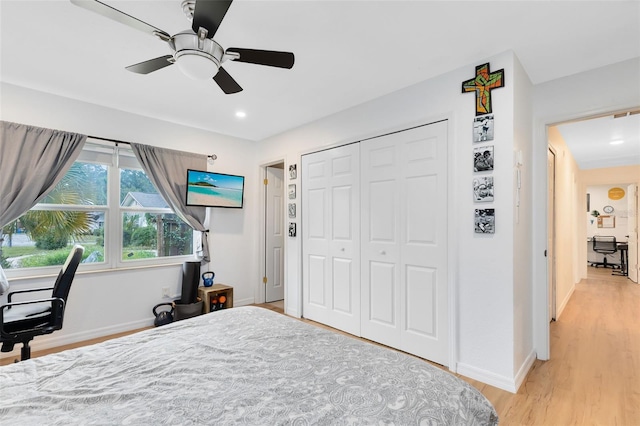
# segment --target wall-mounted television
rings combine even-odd
[[[191,206],[218,207],[231,208],[243,208],[244,176],[233,175],[203,171],[193,170],[189,169],[187,173],[186,205]]]

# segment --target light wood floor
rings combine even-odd
[[[611,276],[611,270],[589,268],[589,278],[576,285],[575,292],[558,321],[551,323],[551,359],[547,361],[536,361],[519,391],[515,394],[460,376],[477,388],[492,402],[500,417],[500,425],[611,425],[640,426],[640,285],[634,284],[625,277]],[[34,352],[34,357],[82,345],[76,344],[45,351]],[[258,305],[278,312],[283,313],[282,303]],[[95,343],[118,335],[90,341],[83,344]],[[5,364],[13,361],[5,359],[0,364]]]

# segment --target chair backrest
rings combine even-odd
[[[53,288],[52,297],[60,298],[66,303],[72,282],[78,266],[81,261],[84,250],[84,247],[76,244],[72,249],[58,275]]]
[[[594,252],[606,254],[612,254],[617,252],[617,244],[615,236],[594,236],[592,240],[593,244],[593,248]]]

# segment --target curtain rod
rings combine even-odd
[[[88,135],[87,137],[93,139],[105,141],[110,142],[117,144],[124,144],[131,145],[131,142],[124,141],[106,138]]]

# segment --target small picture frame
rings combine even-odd
[[[289,184],[288,187],[288,198],[291,199],[295,199],[296,197],[296,185],[294,184]]]
[[[294,203],[289,203],[288,206],[288,217],[291,218],[295,218],[296,216],[296,204]]]
[[[474,202],[480,203],[483,202],[490,202],[494,201],[494,180],[493,176],[481,176],[473,179],[473,194]]]
[[[292,179],[296,179],[297,177],[297,165],[295,164],[291,164],[289,167],[289,178]]]
[[[492,114],[475,117],[473,124],[473,142],[479,142],[492,141],[494,138],[494,118]]]
[[[493,145],[489,146],[477,147],[473,150],[474,155],[473,162],[474,172],[479,172],[490,171],[494,170],[494,146]]]
[[[288,229],[288,233],[289,237],[296,237],[297,232],[296,229],[296,223],[294,222],[290,222],[289,225]]]
[[[475,209],[475,217],[474,221],[475,227],[475,233],[480,234],[495,234],[495,209],[491,208],[492,209]]]

